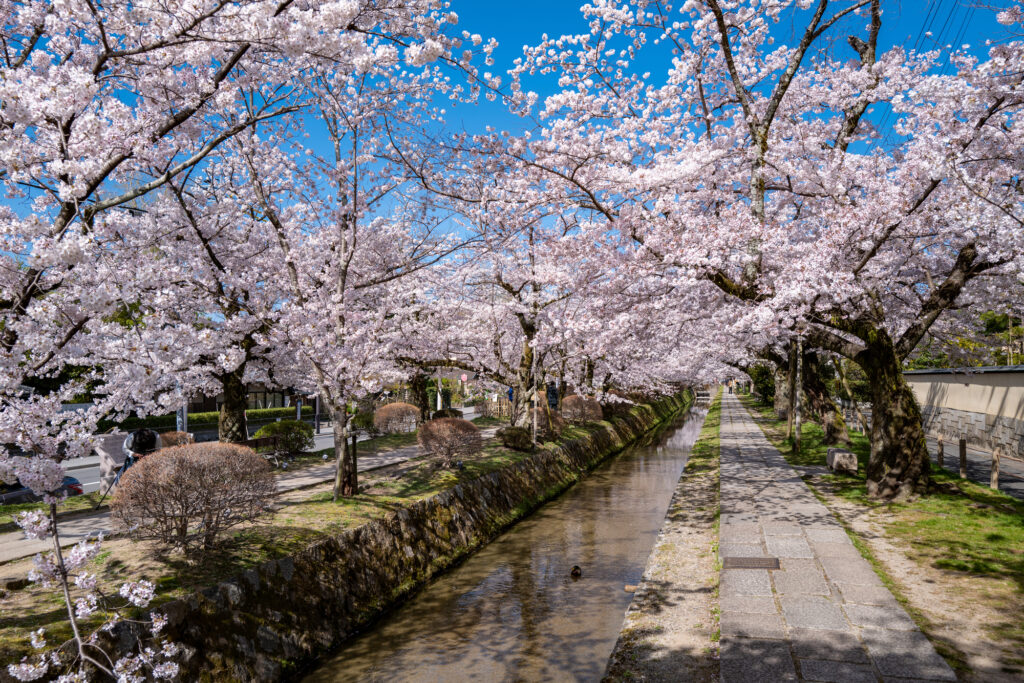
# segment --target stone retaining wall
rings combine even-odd
[[[168,636],[190,653],[182,662],[182,681],[276,681],[294,676],[305,666],[334,647],[510,525],[582,478],[592,468],[679,411],[686,403],[678,396],[637,408],[608,422],[589,426],[588,435],[443,492],[378,520],[316,543],[300,553],[265,564],[191,596],[159,607],[169,616]],[[133,639],[127,628],[117,635],[121,647],[131,647]]]

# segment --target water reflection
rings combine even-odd
[[[455,570],[442,577],[370,631],[343,647],[306,678],[307,682],[338,681],[434,681],[597,680],[602,675],[631,597],[623,586],[638,583],[676,483],[703,422],[705,412],[696,410],[676,421],[650,445],[632,448],[594,471],[588,478],[488,545]],[[581,565],[582,577],[575,581],[569,574],[572,565]]]

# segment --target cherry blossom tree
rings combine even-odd
[[[993,288],[1020,287],[1022,241],[1019,183],[1020,168],[1021,44],[1015,41],[995,43],[984,60],[962,51],[878,50],[884,4],[879,0],[813,2],[689,0],[677,9],[658,2],[596,2],[582,9],[591,24],[587,33],[550,39],[529,50],[513,72],[511,103],[522,111],[534,109],[538,98],[524,87],[528,78],[558,73],[561,92],[546,99],[537,112],[544,124],[524,146],[520,157],[548,173],[548,188],[560,183],[566,206],[624,239],[621,245],[686,274],[711,282],[758,321],[757,333],[792,339],[854,360],[870,378],[874,405],[869,482],[871,493],[887,497],[924,491],[929,480],[920,411],[901,375],[901,363],[948,308],[984,298]],[[870,109],[892,111],[892,136],[875,128]],[[639,70],[660,57],[666,66],[656,78]],[[789,45],[775,24],[800,26]],[[849,52],[842,54],[832,36],[848,35]],[[951,76],[937,67],[951,65]]]
[[[239,209],[202,195],[197,180],[212,156],[241,134],[251,140],[259,126],[301,114],[320,104],[322,95],[309,82],[328,68],[339,74],[367,73],[382,65],[400,80],[402,60],[415,69],[451,51],[458,41],[441,33],[458,18],[434,0],[339,0],[314,4],[280,0],[184,0],[156,5],[28,2],[5,5],[0,58],[0,182],[8,201],[0,210],[0,414],[0,475],[6,482],[17,478],[49,503],[48,533],[55,550],[40,559],[64,596],[75,635],[69,679],[99,670],[133,680],[171,670],[137,668],[138,660],[111,661],[78,629],[68,583],[86,552],[63,556],[56,514],[64,460],[86,453],[99,418],[164,411],[181,403],[182,397],[236,371],[247,358],[246,339],[256,340],[251,321],[231,308],[247,304],[241,288],[259,285],[250,271],[242,277],[225,269],[199,283],[215,290],[201,301],[190,301],[192,267],[208,275],[214,259],[153,246],[192,229],[191,247],[203,251],[221,222]],[[88,411],[61,412],[62,405],[87,390],[98,398]],[[41,660],[10,671],[28,679],[44,675]],[[43,394],[26,391],[26,381],[48,379],[58,385]],[[36,515],[22,520],[27,532],[39,536],[45,523]],[[174,217],[173,226],[156,218]]]

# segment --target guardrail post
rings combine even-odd
[[[937,463],[940,468],[944,466],[944,441],[942,436],[939,436],[937,440],[937,449],[938,447],[936,458]]]
[[[967,456],[966,452],[967,448],[965,438],[961,437],[959,440],[959,474],[960,478],[967,478]]]
[[[998,490],[999,472],[1002,445],[996,445],[992,451],[992,455],[990,477],[990,488]]]

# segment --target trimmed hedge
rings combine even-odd
[[[101,420],[98,426],[98,432],[104,432],[116,428],[122,431],[129,431],[141,428],[148,428],[156,430],[173,430],[177,427],[176,414],[158,415],[141,418],[137,417],[130,417],[120,422]],[[288,407],[261,409],[251,409],[246,411],[248,421],[257,421],[267,419],[290,418],[295,416],[295,406]],[[214,411],[205,412],[189,413],[189,425],[191,431],[194,426],[217,426],[220,412]],[[303,417],[313,418],[313,406],[303,405],[302,410]]]

